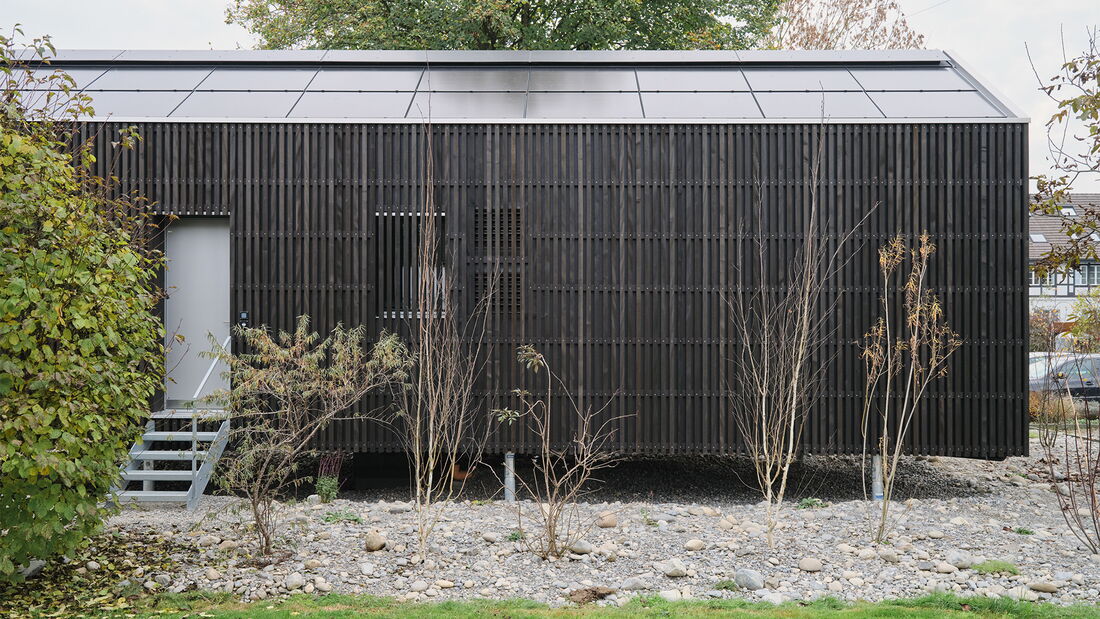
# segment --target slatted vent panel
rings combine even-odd
[[[522,235],[523,231],[521,215],[522,211],[517,207],[508,207],[504,208],[474,208],[474,234],[473,241],[475,254],[492,256],[502,258],[514,258],[522,255]]]
[[[415,317],[418,303],[418,289],[420,277],[419,257],[421,242],[423,214],[414,211],[376,212],[376,262],[378,287],[376,317],[404,319]],[[444,254],[444,232],[445,224],[443,214],[436,214],[435,230],[437,235],[440,259]],[[441,269],[446,269],[441,258],[438,262]],[[434,279],[441,282],[443,271]]]
[[[523,295],[522,284],[523,280],[521,272],[500,271],[496,277],[495,288],[492,292],[491,305],[492,312],[507,320],[519,320],[522,315],[522,299]],[[493,272],[480,272],[474,274],[474,300],[483,300],[493,282]]]

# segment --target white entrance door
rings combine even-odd
[[[213,348],[209,340],[211,335],[221,344],[230,334],[230,294],[229,261],[230,238],[228,218],[188,218],[169,223],[166,232],[165,250],[167,263],[165,280],[167,297],[165,309],[165,323],[167,338],[167,377],[165,395],[167,408],[180,407],[193,400],[196,392],[213,360],[200,354]],[[198,395],[200,399],[216,390],[226,388],[228,384],[221,375],[225,368],[219,363]],[[197,407],[207,407],[211,405],[195,402]]]

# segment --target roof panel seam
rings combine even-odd
[[[319,65],[309,80],[299,93],[297,98],[287,111],[283,118],[290,118],[290,116],[299,103],[306,92],[308,91],[309,87],[319,74],[322,68]]]
[[[188,94],[183,97],[177,104],[166,116],[170,117],[197,91],[198,87],[210,77],[216,69],[216,67],[212,67],[203,78],[194,85]]]
[[[431,70],[427,67],[421,69],[416,86],[410,95],[410,98],[405,110],[404,118],[408,118],[417,93],[419,92],[420,85],[423,81],[426,72]],[[429,78],[429,87],[430,85],[430,76]]]
[[[881,114],[884,119],[888,116],[885,113],[874,99],[869,94],[867,90],[856,76],[852,73],[851,69],[846,69],[847,72],[860,87],[865,97],[870,101],[877,111]]]

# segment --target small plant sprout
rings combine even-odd
[[[798,509],[817,509],[826,507],[828,504],[818,498],[812,497],[807,497],[800,500],[797,505]]]
[[[526,536],[525,535],[522,530],[514,530],[507,537],[508,541],[517,542],[524,540]]]
[[[972,568],[976,573],[985,575],[994,574],[1010,574],[1015,575],[1019,574],[1019,570],[1013,563],[1000,560],[988,560],[974,565]]]
[[[1018,534],[1023,535],[1033,535],[1034,531],[1030,529],[1023,527],[1016,527],[1013,531]]]
[[[317,479],[315,483],[315,490],[323,503],[329,503],[336,499],[340,485],[339,480],[343,462],[348,458],[346,453],[339,451],[322,454],[318,460]]]
[[[359,515],[349,510],[332,510],[326,512],[322,518],[323,522],[330,524],[341,522],[350,522],[358,524],[362,524],[363,520]]]
[[[328,476],[317,477],[315,484],[316,492],[320,498],[322,503],[330,503],[337,498],[339,484],[337,478]]]

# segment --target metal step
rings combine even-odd
[[[162,502],[183,503],[187,502],[189,493],[186,491],[122,491],[117,493],[121,502]]]
[[[206,457],[206,451],[176,450],[178,451],[156,450],[132,449],[129,456],[134,460],[153,460],[174,461],[189,460],[193,459],[201,460]]]
[[[151,419],[163,419],[190,420],[194,417],[201,421],[204,420],[220,420],[226,417],[227,413],[222,409],[168,409],[166,410],[156,411],[151,414]]]
[[[121,479],[125,481],[178,481],[191,482],[195,474],[189,470],[139,470],[126,470],[122,472]]]
[[[144,433],[142,439],[144,443],[148,443],[156,441],[184,441],[189,442],[193,440],[208,442],[214,440],[218,434],[216,431],[201,431],[193,433],[189,430],[182,429],[177,431],[150,431]]]

